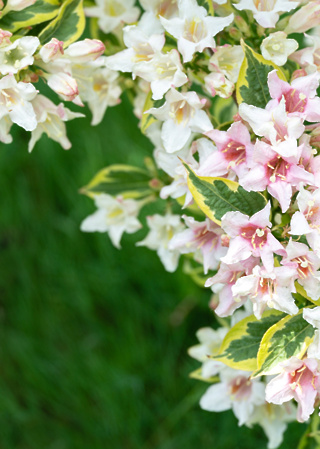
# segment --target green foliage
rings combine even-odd
[[[136,199],[145,197],[150,195],[154,192],[150,186],[151,177],[148,172],[140,168],[132,166],[120,164],[112,165],[99,171],[89,183],[89,184],[81,189],[81,193],[87,194],[92,197],[93,196],[100,193],[106,193],[112,195],[121,195],[125,198],[134,198]]]
[[[1,18],[1,28],[9,31],[13,33],[20,29],[43,23],[51,20],[55,18],[59,12],[60,4],[59,0],[37,0],[34,4],[20,11],[12,11],[8,12],[5,16]]]
[[[214,177],[205,177],[197,176],[186,163],[184,165],[188,173],[188,185],[189,189],[192,194],[195,201],[204,214],[217,224],[221,224],[221,219],[226,212],[233,211],[238,211],[244,214],[251,216],[255,213],[264,208],[266,204],[266,199],[262,194],[255,192],[248,192],[237,183],[224,178]]]
[[[203,6],[207,11],[209,15],[213,16],[214,15],[214,11],[213,4],[211,0],[197,0],[197,2],[199,6]]]
[[[314,336],[314,327],[303,318],[302,310],[296,315],[292,316],[288,315],[270,328],[265,334],[262,340],[258,354],[258,368],[253,377],[259,376],[265,374],[276,374],[281,371],[281,367],[279,367],[279,363],[283,362],[294,356],[299,358],[303,356],[308,347],[312,341]]]
[[[244,51],[245,57],[241,66],[238,81],[236,87],[237,100],[239,104],[243,102],[257,107],[264,108],[271,98],[267,82],[269,72],[275,69],[278,70],[278,77],[285,80],[285,78],[279,67],[270,61],[266,61],[262,56],[257,53],[250,47],[242,41],[242,47]]]
[[[56,18],[49,23],[41,32],[39,35],[40,42],[44,44],[51,40],[53,37],[64,42],[64,47],[66,47],[77,40],[83,33],[85,26],[85,19],[83,7],[83,0],[65,0],[62,5]]]
[[[147,96],[143,109],[142,118],[141,117],[140,128],[142,133],[145,134],[146,131],[150,125],[156,121],[156,119],[149,113],[147,111],[152,108],[157,108],[161,106],[164,102],[164,100],[153,100],[152,97],[152,91],[150,91]]]
[[[232,327],[225,337],[219,350],[219,354],[213,357],[213,358],[222,362],[232,368],[247,371],[254,371],[257,367],[257,356],[261,340],[266,331],[286,315],[273,309],[265,312],[259,321],[254,315],[245,318]]]

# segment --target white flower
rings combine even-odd
[[[136,0],[96,0],[97,6],[86,8],[85,12],[88,17],[94,17],[98,18],[98,24],[102,31],[106,33],[109,33],[116,29],[121,23],[133,23],[138,19],[140,12],[139,8],[134,6]]]
[[[30,83],[17,82],[13,75],[6,75],[0,81],[0,119],[1,119],[8,114],[12,122],[20,126],[26,130],[31,131],[35,129],[37,125],[36,117],[31,102],[37,94],[37,91],[34,86]]]
[[[201,52],[208,47],[215,48],[215,42],[213,37],[219,32],[232,23],[234,17],[233,14],[226,17],[214,17],[208,16],[205,8],[198,5],[195,0],[178,0],[179,12],[179,17],[175,18],[167,19],[160,17],[161,22],[164,28],[173,36],[178,40],[178,50],[183,56],[184,63],[192,60],[194,52]]]
[[[75,113],[64,107],[63,103],[61,103],[57,106],[44,96],[42,95],[37,95],[32,103],[38,121],[37,127],[32,132],[28,147],[29,152],[31,152],[35,144],[41,137],[43,133],[47,134],[49,138],[59,143],[65,149],[70,149],[71,144],[66,135],[66,127],[64,122],[77,117],[84,117],[84,115],[80,113]]]
[[[111,70],[106,67],[106,57],[103,56],[91,62],[84,64],[76,64],[72,65],[72,73],[75,78],[79,89],[79,93],[82,100],[88,103],[89,108],[93,114],[91,125],[96,125],[100,123],[108,106],[114,106],[120,102],[119,98],[122,92],[118,82],[118,72]]]
[[[83,63],[96,60],[100,56],[104,53],[105,49],[105,45],[99,40],[95,39],[83,39],[85,40],[75,42],[70,45],[65,51],[65,56],[74,63]]]
[[[11,73],[18,73],[18,71],[25,68],[30,65],[32,65],[34,60],[33,55],[40,44],[39,39],[33,36],[26,36],[19,39],[15,40],[15,42],[7,46],[2,46],[0,49],[0,74],[5,75]]]
[[[192,132],[204,133],[212,129],[212,125],[208,117],[205,112],[201,110],[205,104],[199,98],[196,92],[191,91],[184,94],[172,89],[166,94],[166,102],[159,108],[153,108],[146,112],[153,114],[158,119],[164,121],[162,128],[161,135],[164,147],[168,153],[172,153],[181,149],[186,144]]]
[[[232,83],[236,83],[238,79],[240,68],[242,64],[244,57],[244,53],[242,47],[239,45],[232,46],[230,45],[224,45],[216,48],[213,55],[209,61],[209,69],[214,72],[218,71],[223,73]]]
[[[40,49],[39,54],[43,62],[47,64],[48,63],[53,61],[59,58],[64,55],[63,45],[63,41],[59,41],[58,39],[54,38],[51,39],[51,40]]]
[[[142,227],[137,217],[141,206],[140,203],[132,199],[124,199],[120,196],[115,198],[107,194],[102,193],[95,196],[95,204],[98,209],[95,213],[87,217],[81,224],[81,230],[85,232],[108,232],[110,238],[114,246],[119,249],[120,247],[120,241],[124,232],[131,234],[136,232]]]
[[[234,4],[234,8],[235,7],[240,10],[251,10],[255,19],[262,27],[267,28],[274,28],[276,23],[279,18],[279,13],[286,12],[290,11],[298,6],[299,6],[299,2],[296,2],[288,0],[240,0],[239,4]]]
[[[180,220],[180,216],[168,213],[164,216],[157,214],[147,217],[147,223],[150,229],[150,231],[144,240],[136,244],[139,246],[145,246],[152,250],[156,250],[158,255],[166,270],[173,273],[177,268],[180,254],[178,250],[169,250],[169,242],[176,233],[184,229],[184,227]]]
[[[287,61],[288,56],[298,49],[298,42],[293,39],[287,39],[287,34],[281,31],[279,31],[269,35],[268,37],[264,39],[261,45],[261,49],[262,55],[265,59],[270,60],[279,66],[284,65]]]

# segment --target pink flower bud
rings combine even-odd
[[[234,90],[234,84],[226,78],[222,72],[213,72],[208,75],[204,78],[205,83],[205,87],[208,92],[213,96],[217,95],[223,98],[229,98],[232,94]]]
[[[47,63],[59,58],[64,54],[63,46],[63,42],[56,39],[57,38],[52,38],[50,42],[44,45],[41,49],[39,53],[43,61],[43,62]]]
[[[229,236],[226,234],[222,234],[221,237],[221,245],[224,247],[229,247],[230,240],[230,236]]]
[[[0,28],[0,46],[4,46],[9,45],[11,44],[10,39],[10,38],[12,35],[12,33],[8,31],[2,30]]]
[[[300,77],[307,76],[307,72],[303,69],[299,69],[297,70],[296,70],[292,73],[291,82],[296,79]]]
[[[92,61],[96,59],[103,54],[105,50],[105,46],[100,40],[94,39],[85,39],[85,40],[73,43],[66,49],[65,53],[69,59],[70,59],[74,62],[80,63]]]
[[[66,73],[60,72],[61,73],[47,75],[48,83],[49,87],[59,95],[66,101],[73,101],[77,97],[79,93],[77,83],[75,79]]]

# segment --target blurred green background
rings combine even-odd
[[[124,449],[193,449],[266,448],[266,439],[261,429],[238,428],[232,412],[214,414],[200,410],[198,402],[207,385],[189,378],[189,372],[199,367],[187,354],[187,348],[196,343],[195,332],[200,327],[216,324],[208,306],[209,292],[198,288],[179,270],[174,274],[166,273],[156,254],[145,248],[136,248],[133,244],[144,236],[143,232],[122,238],[122,251],[113,248],[106,234],[86,234],[79,231],[80,222],[94,210],[93,202],[78,193],[79,188],[86,184],[99,169],[116,162],[141,164],[144,157],[152,153],[152,146],[140,133],[128,102],[124,99],[120,106],[108,110],[102,123],[93,129],[89,119],[78,119],[68,124],[68,135],[74,146],[69,152],[43,136],[31,155],[27,151],[28,134],[17,127],[12,145],[1,145],[0,160],[0,183],[2,195],[0,221],[0,334],[0,449],[98,449],[103,448]],[[282,448],[294,448],[303,429],[292,425]]]

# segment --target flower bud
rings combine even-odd
[[[50,88],[59,95],[66,101],[73,101],[77,97],[79,93],[77,83],[75,79],[68,74],[63,72],[47,75],[47,81]]]
[[[39,53],[44,63],[47,63],[59,58],[64,54],[63,46],[63,42],[56,39],[57,38],[52,38],[50,42],[44,45],[41,49]]]
[[[299,69],[295,70],[292,74],[291,78],[291,82],[296,79],[300,77],[308,76],[307,75],[307,73],[305,69]]]
[[[73,43],[65,50],[65,54],[66,54],[68,58],[77,63],[81,63],[93,61],[103,54],[105,50],[105,46],[100,40],[94,39],[85,39],[85,40]]]
[[[250,28],[247,23],[242,17],[238,15],[238,16],[235,17],[234,22],[238,29],[246,36],[251,36],[251,32]]]
[[[234,90],[234,84],[226,78],[222,72],[212,72],[204,78],[205,83],[205,87],[208,93],[213,96],[217,95],[223,98],[229,98],[232,94]]]
[[[0,29],[0,47],[10,45],[11,43],[10,39],[12,35],[12,33],[8,31]]]

